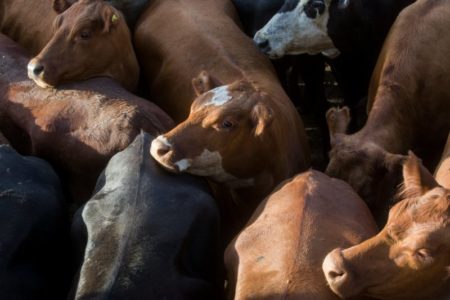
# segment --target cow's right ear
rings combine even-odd
[[[408,151],[408,156],[405,161],[403,165],[403,189],[401,193],[402,198],[419,197],[423,195],[428,191],[437,186],[438,184],[430,173],[422,164],[420,160],[416,157],[412,151]]]
[[[63,12],[67,9],[78,0],[53,0],[53,4],[52,6],[54,11],[58,13],[59,14]]]
[[[350,122],[350,111],[348,107],[341,108],[333,108],[329,109],[326,113],[326,118],[329,130],[330,136],[330,143],[332,147],[335,144],[337,139],[337,135],[341,134],[345,134],[346,131]]]
[[[201,71],[199,75],[196,77],[192,79],[192,85],[195,92],[197,96],[199,96],[204,93],[205,93],[217,87],[222,85],[222,83],[218,80],[214,78],[206,71]]]

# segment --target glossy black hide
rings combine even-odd
[[[210,195],[207,185],[201,180],[190,175],[169,173],[159,167],[149,154],[152,137],[142,132],[129,147],[112,158],[97,183],[94,195],[76,214],[72,228],[72,234],[81,249],[86,245],[78,282],[74,287],[71,298],[82,299],[219,299],[221,291],[218,263],[221,258],[219,252],[219,213],[214,200]]]
[[[23,157],[9,146],[0,144],[0,299],[11,300],[55,299],[64,299],[70,284],[71,274],[70,256],[68,245],[69,227],[64,222],[63,206],[64,202],[58,177],[49,164],[42,160],[32,157]]]

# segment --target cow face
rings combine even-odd
[[[54,0],[53,8],[59,13],[54,23],[55,34],[44,49],[28,63],[28,76],[42,87],[53,87],[66,82],[84,80],[99,76],[107,76],[117,80],[126,88],[130,90],[134,89],[137,84],[139,69],[133,48],[131,44],[131,36],[122,14],[106,2],[99,0],[84,0],[76,1]]]
[[[394,196],[387,191],[395,191],[395,189],[401,179],[401,169],[405,156],[389,153],[374,143],[370,142],[365,142],[355,135],[346,135],[345,132],[350,121],[350,113],[348,107],[340,109],[333,108],[328,111],[326,116],[329,128],[330,134],[331,151],[329,153],[330,160],[326,170],[327,175],[347,181],[369,205],[371,209],[377,209],[379,199],[387,199]]]
[[[332,57],[338,56],[339,52],[334,45],[328,33],[327,25],[330,17],[329,12],[330,5],[346,6],[348,0],[341,0],[332,2],[331,0],[287,0],[278,13],[274,15],[270,21],[260,30],[255,35],[254,40],[259,49],[274,59],[279,58],[285,55],[293,55],[306,53],[311,54],[315,54],[322,53],[327,56]]]
[[[268,164],[266,155],[270,155],[270,151],[266,151],[267,145],[264,141],[268,138],[273,117],[273,111],[264,100],[266,96],[254,88],[252,84],[244,80],[237,81],[229,85],[222,85],[204,71],[193,82],[194,88],[198,96],[192,104],[190,114],[188,118],[171,131],[156,138],[153,142],[151,148],[151,154],[159,163],[170,171],[181,172],[186,172],[196,175],[205,176],[215,181],[232,185],[251,185],[253,181],[252,176],[264,168]]]
[[[360,294],[364,294],[379,299],[437,299],[438,295],[449,291],[450,278],[450,191],[439,186],[411,152],[403,167],[404,185],[403,200],[395,205],[390,212],[388,222],[382,231],[374,237],[358,245],[344,250],[336,249],[329,253],[323,262],[323,269],[327,280],[332,290],[344,299]]]

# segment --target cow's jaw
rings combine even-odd
[[[253,178],[239,178],[226,171],[223,166],[223,159],[219,151],[212,151],[205,149],[198,155],[192,158],[183,158],[173,162],[172,144],[162,135],[154,139],[150,148],[150,152],[154,159],[164,168],[172,172],[184,172],[199,176],[206,177],[218,183],[224,183],[231,188],[238,188],[251,186],[255,183]]]
[[[297,6],[291,10],[282,10],[273,16],[271,20],[260,30],[255,35],[254,40],[257,45],[265,45],[260,49],[273,59],[279,58],[285,55],[310,54],[317,54],[321,53],[328,57],[333,58],[339,55],[339,50],[334,46],[333,42],[329,36],[327,26],[329,18],[329,9],[330,1],[325,1],[325,10],[320,13],[317,11],[314,17],[305,13],[305,7],[311,0],[300,0]],[[265,40],[269,43],[264,44]]]

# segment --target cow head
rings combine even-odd
[[[121,13],[105,1],[101,0],[81,0],[77,1],[61,0],[54,0],[53,7],[59,13],[54,22],[54,35],[44,49],[28,63],[28,76],[42,87],[53,87],[66,82],[84,80],[94,77],[103,76],[111,77],[121,83],[125,88],[132,90],[136,88],[139,74],[139,66],[132,45],[130,32]]]
[[[285,55],[293,55],[306,53],[311,54],[316,54],[321,53],[332,58],[340,54],[329,35],[327,26],[330,16],[330,6],[335,5],[340,9],[347,6],[349,0],[286,0],[282,7],[263,28],[255,34],[254,40],[259,49],[272,58],[279,58]]]
[[[241,185],[251,185],[253,181],[253,176],[265,168],[270,160],[271,152],[266,148],[270,145],[267,141],[272,133],[270,129],[274,117],[272,109],[265,100],[267,95],[259,91],[249,82],[245,80],[240,80],[228,85],[223,85],[204,71],[197,78],[193,79],[193,86],[198,96],[193,103],[188,118],[171,131],[156,138],[153,142],[151,148],[151,154],[160,164],[171,171],[180,172],[186,172],[196,175],[205,176],[217,182]]]
[[[435,299],[443,292],[449,292],[448,288],[450,284],[450,191],[438,185],[416,157],[411,152],[403,167],[404,188],[401,194],[404,199],[395,205],[390,211],[388,222],[382,231],[374,237],[360,244],[344,250],[336,249],[329,253],[323,262],[323,271],[332,290],[344,299],[360,294],[364,294],[379,299]]]
[[[365,141],[355,134],[346,136],[345,132],[350,121],[350,113],[349,108],[345,107],[341,109],[335,108],[330,109],[326,115],[330,133],[331,150],[329,154],[330,160],[326,170],[327,175],[347,181],[367,203],[371,209],[378,209],[379,204],[379,199],[391,199],[401,179],[401,169],[405,156],[390,153],[374,143]]]

